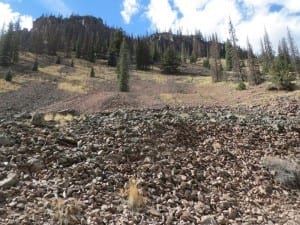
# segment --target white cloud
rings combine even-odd
[[[68,16],[72,14],[72,10],[65,4],[64,0],[41,0],[41,3],[49,10],[53,13],[57,13],[61,14],[65,16]]]
[[[148,17],[152,24],[152,29],[157,29],[160,31],[165,31],[171,28],[174,28],[177,20],[177,12],[173,10],[168,0],[151,0],[147,10],[146,15]]]
[[[151,23],[152,30],[166,31],[170,29],[175,31],[180,29],[183,33],[192,33],[199,30],[205,35],[209,35],[215,31],[224,42],[229,36],[228,31],[228,21],[230,17],[236,29],[236,32],[239,40],[238,44],[244,47],[246,46],[246,40],[248,36],[256,51],[259,51],[260,45],[259,43],[264,33],[265,27],[268,32],[275,51],[278,43],[281,38],[286,35],[286,28],[289,27],[292,32],[300,48],[300,7],[299,0],[191,0],[187,2],[186,0],[150,0],[146,14]],[[278,12],[270,12],[270,7],[275,4],[284,7]]]
[[[134,14],[138,13],[140,7],[139,6],[139,1],[137,0],[124,0],[123,3],[123,11],[122,9],[121,14],[126,24],[129,24],[133,15],[136,15]]]
[[[5,25],[7,26],[9,22],[14,21],[15,21],[18,19],[20,19],[20,24],[22,28],[26,28],[31,29],[32,27],[33,22],[33,18],[31,16],[27,15],[22,15],[18,12],[13,11],[10,6],[9,4],[0,2],[0,16],[1,14],[0,21],[0,28],[2,28],[4,24]]]

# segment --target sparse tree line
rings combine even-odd
[[[117,67],[117,71],[120,90],[129,90],[128,81],[129,64],[135,64],[137,70],[148,70],[154,65],[160,66],[162,73],[171,74],[178,74],[180,63],[197,63],[199,58],[204,58],[202,66],[210,68],[213,82],[225,80],[230,76],[241,82],[247,81],[252,85],[257,85],[267,79],[272,81],[277,89],[292,89],[293,81],[299,77],[300,61],[299,52],[289,29],[286,37],[281,40],[276,54],[272,47],[267,30],[261,42],[261,52],[258,56],[254,54],[252,44],[248,41],[246,50],[239,47],[234,26],[230,19],[229,26],[229,38],[224,44],[218,40],[217,33],[206,39],[199,31],[192,35],[184,35],[180,32],[173,34],[172,32],[158,33],[148,36],[135,37],[126,35],[121,29],[108,27],[101,19],[90,16],[79,16],[73,15],[68,18],[64,18],[60,16],[42,16],[34,21],[33,28],[29,31],[25,29],[21,30],[19,22],[9,24],[6,29],[2,29],[0,39],[0,66],[9,67],[18,62],[19,51],[29,51],[38,54],[57,55],[56,63],[60,64],[62,55],[67,58],[72,58],[71,65],[74,65],[73,57],[80,58],[93,62],[99,59],[106,59],[109,66]],[[38,70],[38,57],[34,63],[32,70]],[[225,59],[225,65],[222,64],[222,59]],[[128,84],[123,85],[124,81]]]
[[[255,55],[251,43],[247,39],[247,56],[242,55],[237,44],[237,40],[235,29],[230,19],[229,24],[229,31],[230,37],[225,44],[225,71],[220,60],[220,53],[217,35],[213,34],[211,37],[210,52],[209,56],[210,60],[210,66],[212,75],[212,79],[215,83],[224,79],[228,78],[226,71],[232,71],[233,77],[240,82],[238,88],[243,89],[246,87],[243,82],[248,81],[250,85],[258,85],[264,81],[267,80],[271,81],[273,85],[269,88],[274,89],[293,90],[295,86],[295,80],[300,80],[300,58],[299,51],[295,43],[289,28],[287,28],[287,38],[283,37],[279,43],[276,56],[266,29],[263,37],[261,41],[261,52],[259,55]]]

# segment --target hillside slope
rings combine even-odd
[[[192,72],[190,74],[173,76],[161,75],[158,68],[147,72],[141,71],[131,70],[130,75],[130,92],[126,93],[119,93],[117,85],[115,68],[107,67],[107,62],[103,60],[99,60],[95,63],[90,63],[85,60],[74,59],[75,67],[70,66],[71,59],[63,59],[61,65],[55,64],[56,57],[40,55],[39,60],[40,67],[39,72],[32,72],[31,69],[36,55],[29,53],[22,53],[19,63],[12,68],[14,72],[13,82],[10,83],[0,79],[0,116],[10,116],[25,112],[29,113],[35,111],[51,111],[62,110],[68,108],[72,108],[84,113],[90,113],[121,108],[132,108],[136,109],[145,108],[158,108],[165,105],[175,106],[186,105],[192,106],[203,105],[214,105],[234,107],[266,107],[270,110],[277,107],[278,103],[284,101],[288,104],[293,101],[300,103],[300,91],[289,92],[279,91],[266,91],[267,83],[257,86],[248,86],[246,91],[236,91],[237,84],[229,82],[212,83],[209,75],[209,71],[205,70],[201,65],[185,65],[184,70]],[[90,70],[93,65],[96,72],[96,78],[89,78]]]
[[[263,166],[263,157],[274,157],[292,160],[300,160],[299,105],[292,104],[287,108],[282,107],[282,111],[274,111],[268,114],[261,111],[254,111],[250,114],[218,107],[178,108],[165,108],[153,110],[120,110],[81,117],[76,117],[70,122],[63,125],[56,125],[51,122],[42,127],[32,126],[28,120],[3,121],[0,125],[1,140],[3,145],[4,136],[8,139],[5,146],[0,147],[0,223],[9,225],[16,224],[56,224],[62,221],[68,221],[72,224],[103,224],[284,224],[299,224],[300,199],[299,191],[281,185],[275,181],[274,174]],[[127,201],[126,192],[122,190],[134,176],[138,181],[138,190],[131,188],[131,196]]]

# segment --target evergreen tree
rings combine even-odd
[[[76,43],[76,49],[75,50],[76,58],[80,58],[81,56],[81,52],[82,44],[80,39],[78,38],[77,42]]]
[[[233,67],[232,51],[232,45],[230,41],[228,39],[225,44],[225,55],[226,69],[227,71],[231,71]]]
[[[38,62],[38,61],[39,60],[35,59],[32,69],[32,71],[38,71],[38,66],[39,68]]]
[[[197,62],[197,58],[195,54],[193,52],[192,55],[190,57],[190,63],[194,64],[195,63]]]
[[[288,46],[285,38],[282,38],[279,43],[278,50],[278,54],[282,56],[285,62],[286,62],[289,66],[291,62]]]
[[[178,71],[178,67],[180,66],[180,60],[177,56],[176,51],[172,48],[168,48],[165,52],[162,59],[161,68],[162,73],[167,74],[176,74],[180,71]]]
[[[116,67],[118,59],[120,51],[120,49],[123,37],[124,37],[123,31],[120,29],[119,29],[115,31],[114,34],[113,38],[110,44],[108,56],[108,66]]]
[[[253,52],[253,50],[252,46],[249,41],[249,39],[247,39],[247,43],[248,57],[248,66],[249,70],[248,79],[249,83],[253,85],[257,85],[261,83],[262,79],[261,78],[259,69],[259,65],[255,56]]]
[[[114,51],[110,51],[108,57],[108,66],[110,66],[115,67],[117,64],[117,56],[115,52]]]
[[[203,61],[203,67],[208,68],[206,69],[210,69],[210,65],[208,57],[207,59],[206,57]]]
[[[61,64],[61,57],[58,55],[56,59],[56,64]]]
[[[272,71],[271,69],[272,78],[271,80],[274,85],[275,85],[277,89],[288,90],[292,90],[294,86],[293,82],[295,79],[295,78],[294,74],[290,73],[289,70],[289,66],[288,62],[282,52],[278,49],[278,54],[274,61],[272,65]],[[280,48],[280,44],[279,46],[278,48]]]
[[[123,92],[125,92],[129,91],[129,58],[127,42],[125,38],[123,38],[123,39],[120,50],[120,56],[117,71],[118,77],[118,82],[119,90]]]
[[[3,66],[10,66],[13,61],[14,51],[14,26],[12,22],[10,23],[9,24],[8,29],[4,35],[3,34],[2,41],[0,55],[1,58],[0,63]]]
[[[11,82],[12,81],[13,75],[11,69],[9,69],[5,76],[5,80],[8,82]]]
[[[96,61],[96,53],[94,49],[94,47],[91,47],[88,53],[88,60],[93,63],[97,62]]]
[[[144,40],[138,40],[136,51],[136,65],[137,69],[142,70],[148,70],[150,65],[151,65],[151,58],[150,49],[148,43]]]
[[[155,43],[152,43],[151,46],[151,54],[152,62],[153,64],[159,62],[160,60],[160,54],[158,49]]]
[[[91,67],[90,76],[91,77],[93,77],[91,78],[95,77],[95,72],[93,67]]]

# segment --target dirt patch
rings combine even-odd
[[[18,73],[17,70],[12,83],[2,82],[0,86],[5,93],[0,94],[0,98],[1,102],[0,107],[1,111],[0,115],[8,115],[24,111],[43,110],[62,110],[66,108],[72,108],[85,113],[90,113],[119,108],[152,108],[161,107],[166,105],[173,106],[194,106],[203,105],[237,107],[266,107],[267,110],[278,107],[278,98],[283,97],[287,102],[294,101],[300,105],[300,91],[290,92],[278,91],[272,92],[266,90],[268,85],[267,83],[255,87],[247,86],[247,90],[243,91],[236,90],[237,83],[229,82],[212,83],[211,77],[207,76],[208,71],[197,64],[193,65],[183,65],[188,75],[161,75],[157,67],[150,71],[144,71],[130,70],[130,93],[119,93],[116,77],[116,69],[106,66],[102,61],[92,64],[80,59],[74,59],[74,68],[64,65],[58,65],[54,64],[55,58],[40,56],[40,71],[35,73],[31,72],[25,73]],[[20,65],[24,67],[30,68],[34,60],[34,55],[26,54],[20,59]],[[95,78],[89,78],[90,67],[94,67],[96,74]],[[206,76],[201,76],[198,74],[206,74]]]
[[[44,82],[40,83],[41,82],[35,82],[31,81],[23,84],[19,90],[0,94],[0,117],[5,116],[13,115],[17,113],[24,112],[29,112],[34,111],[42,107],[52,104],[65,98],[69,96],[69,94],[63,91],[58,89],[55,83]]]

